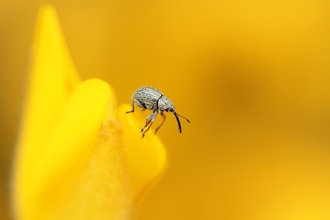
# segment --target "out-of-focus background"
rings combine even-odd
[[[326,0],[227,1],[215,0],[135,1],[119,0],[73,1],[55,0],[50,2],[56,8],[69,48],[78,70],[83,79],[97,77],[105,80],[115,88],[119,103],[130,103],[130,98],[135,89],[143,85],[150,85],[160,89],[174,102],[179,113],[189,118],[192,124],[182,121],[183,133],[179,135],[174,117],[170,116],[158,134],[166,145],[169,155],[169,167],[165,176],[146,198],[136,213],[136,217],[143,220],[192,219],[250,219],[257,220],[330,219],[330,12],[330,2]],[[30,0],[0,1],[0,175],[0,207],[1,219],[10,219],[8,198],[10,171],[24,93],[30,48],[38,9],[43,1]]]

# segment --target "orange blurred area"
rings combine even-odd
[[[167,172],[163,178],[134,212],[137,219],[250,219],[257,220],[330,219],[330,24],[330,2],[325,0],[309,1],[280,0],[276,1],[218,1],[214,0],[198,1],[65,1],[55,0],[50,2],[56,8],[69,48],[78,70],[84,80],[93,77],[101,78],[109,83],[116,91],[119,103],[131,103],[131,95],[140,86],[149,85],[157,88],[172,100],[178,112],[191,120],[190,125],[182,120],[183,134],[178,133],[175,119],[171,114],[158,134],[167,147],[170,162]],[[10,219],[9,180],[13,153],[23,105],[29,58],[37,12],[42,1],[1,1],[0,6],[0,104],[1,108],[0,137],[0,203],[1,219]]]

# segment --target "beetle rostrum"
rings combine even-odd
[[[126,112],[126,114],[134,112],[134,102],[143,110],[150,110],[153,112],[147,116],[145,124],[141,130],[142,134],[142,138],[143,138],[154,122],[159,113],[163,119],[160,125],[155,129],[155,134],[163,124],[166,118],[165,112],[172,112],[175,117],[178,125],[178,129],[180,133],[182,132],[181,125],[180,121],[178,116],[179,116],[185,119],[190,123],[188,119],[181,115],[177,113],[173,104],[170,99],[163,95],[163,93],[153,87],[145,86],[146,87],[141,87],[136,90],[132,96],[132,110]]]

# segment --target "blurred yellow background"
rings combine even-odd
[[[83,79],[95,77],[105,80],[115,88],[119,103],[130,103],[132,94],[139,86],[148,85],[158,88],[174,102],[178,112],[191,120],[191,125],[182,120],[183,133],[179,135],[174,117],[170,115],[159,133],[167,148],[169,155],[169,167],[164,177],[135,212],[136,218],[145,220],[180,219],[250,219],[254,220],[330,219],[330,30],[330,2],[325,0],[307,1],[282,0],[272,1],[218,1],[214,0],[196,1],[126,1],[113,0],[101,1],[73,1],[55,0],[50,2],[56,9],[73,59]],[[0,207],[1,219],[9,219],[9,176],[26,84],[29,55],[38,8],[43,1],[17,1],[0,1],[0,103],[1,107],[0,138]]]

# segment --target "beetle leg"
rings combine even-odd
[[[125,114],[130,113],[134,112],[134,101],[132,101],[132,110],[125,112],[127,113]]]
[[[150,128],[155,120],[158,114],[158,111],[157,113],[153,113],[148,116],[147,119],[148,119],[150,115],[149,123],[148,121],[149,126],[147,128],[142,134],[142,138],[144,137],[146,133]],[[147,122],[146,124],[145,128],[147,126]]]
[[[165,121],[166,117],[167,116],[163,113],[165,112],[162,112],[160,113],[163,118],[163,120],[159,126],[155,129],[155,133],[158,131]]]
[[[143,132],[144,129],[148,126],[152,119],[152,116],[155,114],[151,113],[153,114],[148,115],[146,119],[146,123],[145,123],[144,127],[141,128],[141,132]]]

